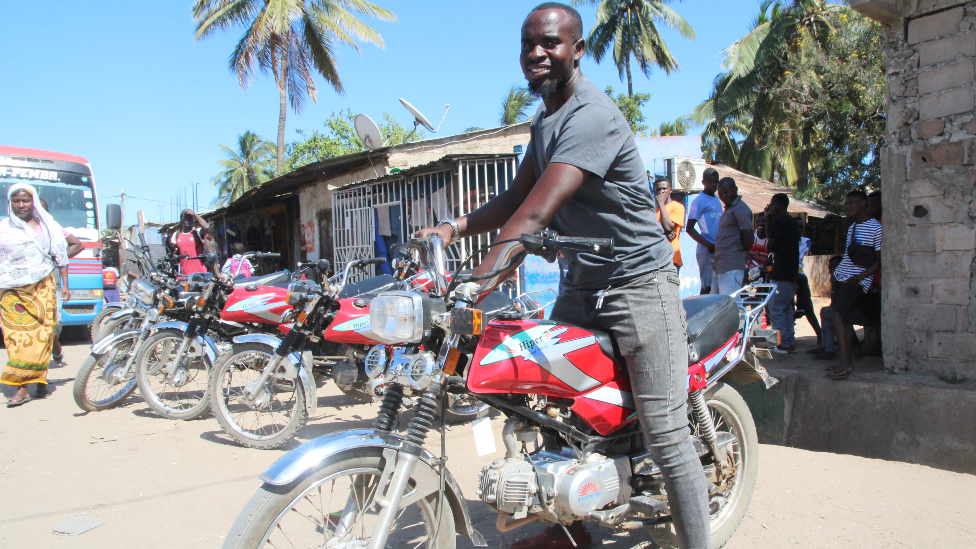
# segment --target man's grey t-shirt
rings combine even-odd
[[[623,284],[653,270],[670,265],[674,249],[667,240],[657,219],[646,173],[628,122],[610,98],[584,77],[579,81],[571,98],[557,112],[548,115],[542,103],[533,121],[525,160],[532,160],[537,178],[541,176],[550,163],[561,163],[575,166],[590,173],[582,186],[556,214],[549,227],[564,236],[613,239],[615,250],[613,258],[586,253],[563,252],[569,261],[569,270],[564,282],[564,288],[594,290]]]
[[[753,216],[750,208],[746,205],[741,196],[737,196],[733,202],[725,210],[720,219],[715,245],[715,251],[713,263],[713,269],[716,274],[721,274],[735,270],[744,271],[746,266],[745,255],[747,250],[743,249],[741,239],[741,230],[753,231]]]

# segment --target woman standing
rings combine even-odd
[[[67,244],[60,225],[40,206],[37,191],[30,185],[18,182],[8,190],[8,217],[0,222],[0,318],[8,359],[0,379],[0,383],[20,387],[7,403],[7,407],[18,406],[31,400],[25,385],[33,383],[41,384],[36,396],[46,396],[46,375],[52,356],[53,337],[57,322],[57,285],[55,269],[60,269],[64,283],[61,295],[66,302],[70,297],[67,272]]]

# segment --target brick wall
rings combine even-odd
[[[911,0],[879,3],[860,1],[852,4],[860,11],[858,4],[880,4],[897,16],[885,21],[885,55],[889,92],[886,142],[882,158],[884,232],[883,261],[883,344],[886,368],[976,377],[976,281],[972,278],[976,243],[976,121],[976,88],[976,2],[952,0]]]

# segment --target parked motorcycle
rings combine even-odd
[[[445,463],[443,425],[439,456],[423,447],[444,393],[469,393],[507,414],[502,436],[507,455],[483,467],[475,494],[498,515],[498,530],[507,531],[535,520],[564,524],[577,520],[593,521],[620,530],[644,528],[659,546],[674,547],[676,542],[661,471],[651,461],[638,425],[626,367],[614,352],[610,335],[560,322],[540,320],[485,320],[475,307],[479,285],[471,276],[454,278],[447,290],[430,296],[416,292],[385,292],[372,299],[371,326],[379,337],[411,347],[385,354],[377,349],[367,359],[373,376],[388,385],[373,429],[341,432],[314,439],[283,456],[260,477],[264,483],[237,518],[223,545],[227,548],[295,546],[380,548],[401,546],[455,548],[457,534],[465,535],[475,546],[486,546],[483,536],[472,527],[467,502]],[[757,329],[755,321],[768,302],[774,286],[755,284],[729,296],[702,296],[686,300],[690,355],[688,404],[693,440],[709,483],[712,547],[722,547],[733,534],[745,514],[755,486],[758,467],[758,445],[754,421],[741,395],[720,380],[729,375],[775,383],[755,359],[755,354],[779,343],[777,331]],[[497,269],[486,276],[496,277],[527,253],[553,259],[560,249],[610,255],[613,243],[600,239],[565,238],[546,232],[519,238],[524,253],[507,246]],[[392,432],[405,396],[418,397],[403,435]],[[442,242],[433,237],[431,247],[438,251]]]

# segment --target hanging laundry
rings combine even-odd
[[[377,231],[380,236],[391,236],[392,234],[390,216],[390,206],[379,206],[375,208],[377,217]]]

